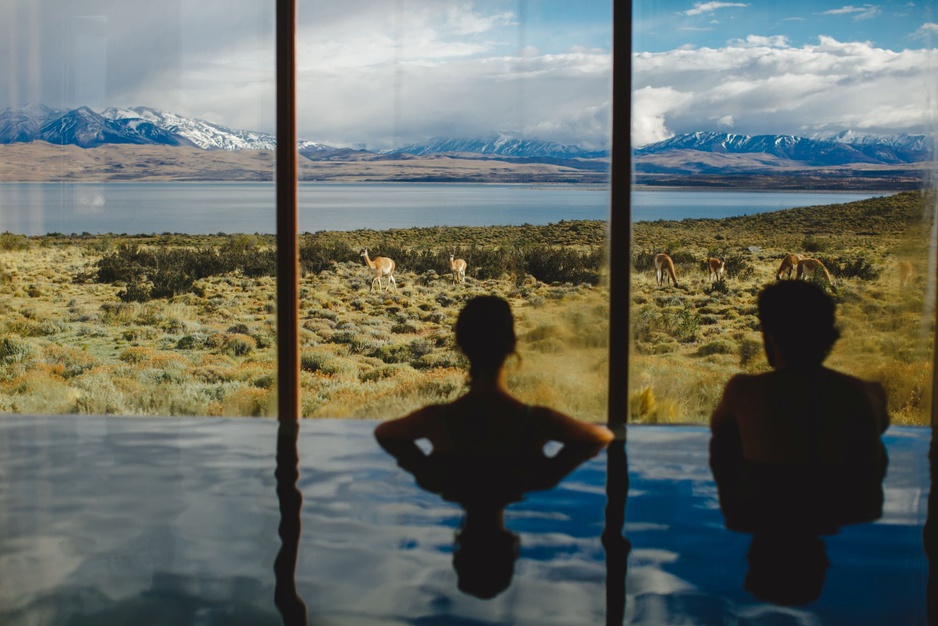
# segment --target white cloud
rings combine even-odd
[[[917,39],[927,39],[938,35],[938,23],[929,22],[922,25],[911,35],[912,38]]]
[[[749,4],[745,3],[711,1],[712,2],[699,2],[695,3],[694,8],[682,12],[683,15],[692,16],[708,13],[712,13],[717,10],[727,8],[744,8],[749,6]]]
[[[862,20],[871,19],[881,14],[881,10],[878,6],[870,4],[865,4],[860,6],[847,5],[838,9],[834,9],[826,11],[820,12],[821,15],[852,15],[854,20]]]
[[[934,127],[932,111],[938,78],[938,49],[891,51],[860,42],[841,42],[825,36],[817,44],[798,48],[773,46],[730,46],[719,49],[679,50],[634,55],[633,137],[636,147],[683,132],[713,129],[714,125],[731,126],[746,134],[777,133],[803,133],[818,130],[862,129],[872,132],[920,132]]]
[[[745,39],[736,39],[729,42],[731,46],[760,47],[777,47],[781,48],[788,47],[788,39],[785,35],[767,36],[748,35]]]
[[[663,87],[644,86],[633,91],[632,102],[633,113],[631,123],[632,142],[636,147],[665,140],[671,137],[675,134],[667,128],[666,119],[669,112],[682,109],[693,100],[693,94],[684,93],[671,86]]]

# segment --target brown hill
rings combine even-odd
[[[274,180],[275,154],[269,151],[209,151],[188,147],[123,145],[113,144],[85,150],[71,145],[54,145],[44,142],[0,145],[0,181],[48,182],[63,181],[83,182],[144,181],[253,181]],[[362,182],[590,183],[603,185],[609,179],[606,172],[596,170],[594,161],[591,169],[579,169],[568,164],[514,162],[510,159],[473,159],[439,155],[405,158],[352,151],[342,151],[314,161],[301,156],[299,160],[299,177],[304,181]]]

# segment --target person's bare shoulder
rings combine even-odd
[[[839,378],[857,397],[862,397],[877,421],[881,432],[886,430],[890,421],[888,413],[887,394],[884,386],[880,382],[866,380],[841,372],[834,372],[835,376]]]
[[[429,405],[402,417],[383,422],[376,427],[374,433],[377,439],[417,439],[423,437],[427,437],[432,429],[432,418],[439,413],[439,405]]]

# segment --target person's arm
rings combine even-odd
[[[720,401],[712,413],[710,419],[711,439],[709,448],[710,456],[709,463],[718,485],[736,472],[743,457],[741,440],[738,426],[733,411],[734,398],[740,392],[741,380],[737,377],[733,377],[727,383]]]
[[[586,450],[594,450],[589,456],[595,455],[614,439],[614,434],[609,429],[602,425],[587,423],[545,407],[540,407],[535,410],[540,413],[541,421],[544,426],[544,434],[547,439],[559,442],[566,445],[571,444],[579,446]]]
[[[888,427],[890,423],[890,418],[888,412],[888,407],[887,396],[884,387],[879,383],[866,383],[867,393],[874,408],[874,415],[876,415],[880,434],[884,432]]]
[[[379,444],[382,448],[396,459],[400,467],[413,473],[421,471],[424,467],[427,456],[416,444],[417,439],[426,438],[430,434],[431,428],[432,411],[427,407],[403,417],[383,422],[376,427],[374,434]]]
[[[721,400],[711,415],[710,420],[711,437],[709,445],[709,463],[717,488],[721,511],[724,515],[726,526],[731,529],[745,530],[745,519],[747,511],[740,500],[738,481],[743,459],[742,443],[738,424],[733,408],[736,395],[742,392],[741,387],[744,383],[737,377],[733,377],[726,385]]]

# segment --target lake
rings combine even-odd
[[[275,231],[274,186],[268,183],[22,183],[0,182],[0,231],[31,235],[51,233],[101,233],[132,234],[174,232],[195,234],[232,233],[271,233]],[[476,226],[556,223],[561,220],[607,220],[609,213],[609,192],[608,188],[537,185],[428,184],[350,184],[304,183],[299,186],[299,226],[301,231],[409,228],[417,226]],[[845,203],[886,194],[890,192],[789,192],[642,190],[633,192],[633,217],[634,221],[719,218],[806,206]]]

